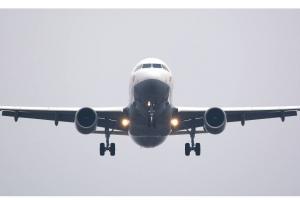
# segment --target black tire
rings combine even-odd
[[[110,154],[111,156],[115,156],[115,143],[111,143],[110,146]]]
[[[100,143],[100,156],[104,156],[105,152],[105,144],[104,143]]]
[[[201,152],[201,148],[200,143],[196,143],[195,148],[195,152],[196,156],[199,156]]]
[[[185,155],[188,156],[190,155],[191,149],[190,145],[191,144],[187,143],[185,145]]]

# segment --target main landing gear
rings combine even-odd
[[[110,133],[109,129],[107,128],[105,128],[105,133],[106,143],[100,143],[100,156],[104,156],[106,151],[109,151],[111,156],[115,156],[115,143],[109,143]]]
[[[200,143],[195,143],[194,141],[196,129],[193,127],[190,132],[191,143],[186,143],[185,146],[185,155],[188,156],[189,156],[191,151],[195,151],[195,155],[198,156],[199,156],[201,152],[201,148]]]

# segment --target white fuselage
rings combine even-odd
[[[131,75],[129,93],[130,100],[129,105],[129,115],[131,123],[129,132],[135,142],[144,147],[154,147],[162,143],[170,133],[171,131],[170,121],[172,116],[172,99],[173,81],[171,71],[164,62],[158,59],[150,58],[143,60],[135,66]]]
[[[130,79],[129,90],[129,98],[130,98],[129,102],[130,104],[134,102],[134,86],[141,82],[146,80],[149,79],[154,79],[159,80],[163,82],[169,86],[170,88],[169,101],[171,105],[173,103],[172,102],[173,80],[171,72],[169,68],[164,62],[158,59],[154,58],[146,58],[148,59],[144,59],[137,64],[134,68],[131,75]],[[144,64],[148,64],[155,63],[160,64],[166,66],[166,69],[162,68],[152,68],[154,67],[147,68],[143,68],[140,66]]]

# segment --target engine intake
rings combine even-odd
[[[78,111],[77,112],[75,116],[75,124],[78,131],[83,134],[88,134],[96,130],[97,122],[97,114],[92,108],[84,107],[86,108],[82,108]]]
[[[211,108],[205,112],[204,117],[204,129],[208,132],[212,134],[218,134],[222,132],[225,128],[226,124],[227,121],[225,112],[221,109],[216,107],[212,108]]]

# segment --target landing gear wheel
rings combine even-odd
[[[111,143],[110,145],[109,152],[110,150],[110,155],[113,156],[115,156],[115,143]]]
[[[189,156],[191,151],[195,151],[195,155],[198,156],[199,156],[201,152],[201,148],[200,143],[195,143],[195,139],[196,127],[195,128],[194,124],[189,132],[191,141],[191,143],[186,143],[185,146],[185,155],[188,156]],[[192,119],[192,124],[194,123],[194,119]]]
[[[188,156],[189,156],[191,151],[191,147],[189,143],[186,143],[185,146],[185,155]]]
[[[109,151],[111,156],[115,156],[115,143],[109,143],[110,135],[112,131],[113,133],[113,130],[110,130],[109,127],[105,127],[105,139],[106,139],[105,143],[100,143],[100,155],[103,156],[104,156],[105,152],[108,151]],[[106,123],[108,123],[108,118],[105,118]]]
[[[100,156],[104,156],[106,150],[105,145],[104,143],[100,143]]]
[[[201,152],[201,148],[200,143],[196,143],[195,148],[195,152],[196,156],[199,156]]]

